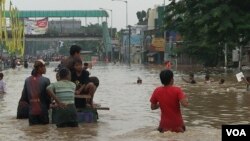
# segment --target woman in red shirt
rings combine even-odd
[[[173,72],[170,70],[162,70],[160,74],[160,79],[163,86],[157,87],[154,91],[152,95],[150,100],[151,104],[151,109],[154,110],[160,108],[161,112],[161,118],[160,123],[158,129],[161,132],[169,131],[176,132],[184,132],[185,130],[185,126],[182,117],[180,109],[180,104],[186,107],[188,106],[188,101],[186,96],[179,87],[173,86],[174,79],[173,78]]]

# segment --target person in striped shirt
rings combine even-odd
[[[69,69],[65,68],[61,68],[59,71],[59,74],[60,80],[56,82],[51,84],[47,87],[47,91],[50,97],[56,101],[56,103],[58,106],[53,109],[53,117],[57,127],[59,128],[62,127],[78,127],[77,117],[77,113],[76,108],[74,102],[74,97],[76,85],[72,82],[70,81],[71,79],[71,74]]]

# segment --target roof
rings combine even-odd
[[[19,17],[21,18],[25,18],[32,17],[30,18],[41,17],[109,17],[107,11],[103,10],[56,10],[52,11],[40,10],[33,10],[29,11],[19,11]],[[9,17],[9,11],[6,11],[6,17]]]

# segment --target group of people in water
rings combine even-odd
[[[80,55],[81,47],[73,44],[70,49],[70,56],[66,59],[62,61],[57,70],[56,77],[57,81],[51,84],[50,79],[42,75],[46,73],[46,66],[44,61],[40,59],[36,60],[34,63],[33,69],[30,76],[25,80],[21,97],[19,101],[17,112],[17,118],[19,119],[28,118],[29,125],[44,124],[50,124],[49,109],[52,108],[52,123],[55,123],[58,128],[65,127],[78,127],[77,113],[78,109],[87,108],[95,109],[95,106],[93,102],[94,95],[96,90],[99,85],[99,81],[97,77],[91,77],[89,72],[87,69],[89,64],[82,62]],[[162,86],[155,88],[150,98],[151,108],[152,110],[161,109],[161,117],[158,129],[159,132],[164,132],[168,131],[177,132],[184,132],[186,129],[181,113],[181,105],[188,108],[189,104],[187,95],[183,92],[181,88],[174,85],[174,75],[168,63],[168,67],[161,71],[159,75]],[[182,78],[183,81],[191,84],[195,84],[194,74],[190,74],[188,79]],[[0,73],[0,91],[6,92],[2,81],[3,77],[3,73]],[[205,75],[205,83],[211,83],[212,81],[209,75]],[[250,76],[243,79],[249,89],[250,80]],[[142,84],[142,79],[138,76],[137,84]],[[218,84],[223,84],[226,80],[220,79]]]
[[[52,123],[55,123],[57,127],[78,127],[77,113],[77,109],[88,108],[95,109],[93,101],[95,91],[99,85],[99,81],[97,77],[89,77],[90,74],[83,65],[80,55],[81,47],[76,45],[72,45],[70,49],[70,55],[67,59],[63,60],[59,66],[58,70],[56,75],[57,81],[53,83],[50,82],[50,79],[43,76],[46,72],[46,66],[44,61],[40,59],[35,61],[33,70],[30,77],[26,78],[23,89],[21,97],[19,101],[17,113],[17,119],[28,118],[29,120],[29,125],[43,124],[47,124],[50,122],[48,109],[52,108]]]
[[[189,79],[185,79],[183,76],[182,79],[183,81],[191,84],[196,84],[196,80],[194,78],[194,74],[192,73],[189,74]],[[212,82],[216,82],[215,81],[210,79],[210,75],[208,74],[206,74],[204,78],[204,83],[208,84]],[[218,84],[224,84],[225,80],[226,79],[221,78],[218,82]]]
[[[166,63],[166,68],[160,72],[160,75],[159,75],[162,86],[157,87],[153,92],[150,99],[151,107],[152,110],[156,110],[156,109],[160,108],[161,112],[161,117],[160,122],[158,127],[158,131],[162,133],[163,132],[169,131],[176,132],[183,132],[186,130],[185,126],[180,109],[181,105],[187,108],[189,104],[187,95],[183,92],[181,88],[174,85],[174,75],[172,71],[170,70],[171,66],[170,67],[169,62]],[[186,82],[191,84],[195,84],[197,83],[194,78],[194,74],[190,74],[188,79],[184,79],[186,78],[182,77],[182,80]],[[245,82],[247,86],[247,90],[249,89],[250,81],[250,77],[242,77],[241,79]],[[209,75],[208,73],[205,77],[204,83],[208,84],[210,83],[215,81],[211,80]],[[218,84],[222,84],[226,81],[224,79],[220,79]]]
[[[186,82],[191,84],[195,84],[197,83],[195,79],[194,78],[194,74],[192,73],[189,74],[189,79],[184,79],[186,78],[182,77],[182,80]],[[241,77],[241,79],[246,85],[246,90],[249,91],[250,89],[249,84],[250,86],[250,77],[248,76],[246,77]],[[217,82],[214,80],[210,79],[210,75],[208,74],[206,74],[204,78],[204,83],[209,84],[213,82]],[[221,78],[220,80],[219,78],[218,84],[223,84],[225,83],[225,79]]]

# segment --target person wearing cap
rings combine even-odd
[[[3,80],[4,75],[3,74],[1,71],[0,76],[0,94],[6,93],[6,84]]]
[[[44,124],[48,124],[49,122],[48,110],[51,101],[49,96],[47,93],[46,89],[49,84],[50,84],[50,80],[42,75],[46,73],[46,71],[45,62],[40,59],[35,61],[34,65],[34,69],[32,73],[32,75],[27,78],[26,78],[23,89],[21,98],[19,101],[19,106],[24,108],[23,109],[28,106],[28,113],[23,113],[24,114],[29,114],[27,115],[17,115],[17,119],[18,118],[22,116],[27,116],[29,119],[29,125]],[[18,111],[18,113],[22,113],[21,111]],[[20,110],[22,109],[21,107]]]

